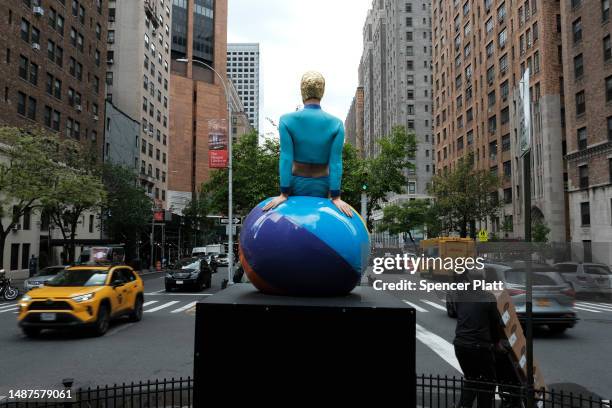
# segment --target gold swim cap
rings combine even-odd
[[[301,86],[302,100],[305,101],[309,99],[317,99],[321,100],[324,94],[325,90],[325,80],[322,74],[318,72],[314,71],[307,71],[303,76],[301,82]]]

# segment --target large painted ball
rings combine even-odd
[[[261,291],[268,294],[296,296],[341,296],[350,293],[359,282],[366,267],[370,248],[370,240],[368,230],[361,216],[353,209],[353,217],[349,217],[341,212],[329,199],[324,198],[300,196],[292,196],[273,210],[263,211],[263,207],[270,199],[264,201],[255,207],[246,218],[240,233],[240,259],[245,272],[252,283]]]

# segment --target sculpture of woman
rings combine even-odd
[[[280,161],[279,165],[281,194],[270,201],[262,210],[266,211],[276,207],[288,199],[289,195],[331,198],[332,202],[340,211],[352,218],[352,208],[340,198],[342,171],[342,153],[344,141],[344,126],[341,120],[322,110],[320,103],[325,90],[325,79],[319,72],[309,71],[303,75],[301,83],[301,91],[305,109],[282,116],[279,124],[280,140]]]

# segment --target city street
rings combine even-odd
[[[186,292],[164,293],[162,273],[144,276],[146,294],[144,319],[138,323],[116,322],[105,336],[97,338],[66,333],[48,333],[35,340],[24,337],[15,322],[15,303],[0,303],[0,349],[2,353],[2,370],[0,374],[0,396],[9,389],[39,387],[59,387],[63,378],[74,378],[76,387],[192,375],[195,302],[220,290],[221,282],[226,276],[226,271],[222,268],[213,277],[213,288],[200,293]],[[612,330],[612,305],[595,302],[577,302],[577,310],[580,320],[576,327],[561,335],[549,335],[545,329],[536,330],[535,345],[535,357],[539,361],[548,384],[576,384],[605,397],[610,397],[612,386],[608,367],[600,362],[612,354],[612,345],[607,336]],[[417,373],[448,375],[460,375],[460,370],[452,344],[456,320],[447,317],[443,295],[393,292],[417,310]],[[372,345],[364,348],[364,352],[376,352],[383,346],[386,351],[380,358],[394,358],[392,350],[402,351],[402,343],[392,345]],[[383,275],[384,280],[399,280],[399,275]]]

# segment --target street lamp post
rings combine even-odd
[[[228,216],[229,220],[228,227],[228,285],[232,283],[233,269],[233,215],[233,159],[232,155],[233,145],[233,138],[231,125],[232,113],[231,103],[226,81],[213,67],[206,63],[198,60],[192,59],[191,61],[199,64],[211,70],[219,79],[222,83],[226,99],[228,115],[227,121],[228,129],[228,154],[229,158],[228,167]],[[188,63],[190,59],[178,59],[175,61]]]

